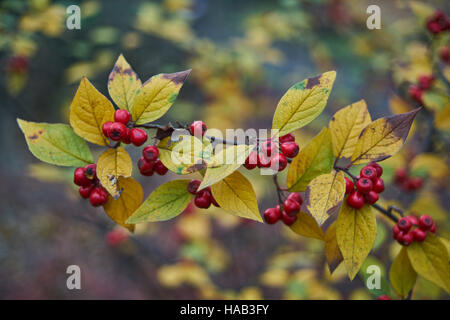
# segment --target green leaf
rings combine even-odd
[[[336,71],[330,71],[315,77],[307,79],[292,86],[281,99],[274,114],[272,128],[279,130],[279,135],[282,136],[306,125],[312,121],[321,114],[325,107],[333,84],[336,76]]]
[[[34,156],[42,161],[52,164],[62,166],[85,166],[86,164],[93,163],[92,155],[85,141],[77,135],[74,132],[70,126],[63,124],[54,124],[30,122],[19,119],[17,119],[18,124],[24,134],[27,143],[30,150]]]
[[[187,187],[190,181],[191,180],[173,180],[158,187],[132,215],[126,222],[128,224],[134,224],[144,222],[148,222],[163,221],[171,219],[183,212],[193,197],[193,195],[187,191]]]

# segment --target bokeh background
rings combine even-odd
[[[229,215],[219,209],[200,210],[192,207],[172,221],[139,225],[133,235],[113,223],[102,211],[81,200],[72,181],[73,168],[60,168],[41,163],[31,155],[16,122],[17,117],[36,122],[68,122],[68,109],[81,77],[86,76],[103,94],[107,95],[107,76],[121,52],[144,81],[154,74],[193,69],[171,111],[157,122],[204,120],[210,128],[269,128],[276,105],[283,93],[294,83],[328,70],[337,70],[337,78],[325,112],[311,124],[295,133],[301,148],[324,126],[338,109],[364,98],[373,118],[410,110],[419,104],[408,95],[408,88],[422,75],[436,74],[441,79],[423,102],[425,107],[416,120],[412,133],[401,153],[383,163],[387,190],[383,195],[383,205],[396,204],[407,211],[431,215],[438,223],[438,233],[450,240],[448,175],[450,114],[448,92],[449,67],[439,57],[439,50],[448,43],[448,33],[434,38],[425,28],[426,18],[437,8],[449,14],[449,1],[424,1],[254,0],[166,0],[162,1],[96,0],[81,1],[3,0],[0,4],[0,214],[0,299],[212,299],[374,299],[382,293],[397,297],[389,287],[387,273],[399,246],[392,240],[390,223],[379,216],[377,242],[366,263],[379,265],[384,274],[382,290],[367,290],[364,271],[350,283],[342,265],[331,276],[326,265],[322,242],[298,236],[283,225],[268,226]],[[262,211],[276,203],[270,177],[246,171],[254,185]],[[449,295],[420,277],[413,293],[413,299],[448,299]],[[416,190],[406,190],[393,181],[394,171],[405,167],[411,175],[423,179],[423,185]],[[66,289],[66,267],[73,264],[79,265],[82,272],[82,291]],[[77,3],[81,9],[81,30],[69,30],[65,27],[67,6]],[[377,4],[381,7],[382,29],[370,31],[366,26],[368,4]],[[143,184],[145,197],[159,185],[175,177],[170,172],[167,176],[135,177]],[[140,150],[128,147],[134,160],[138,159]],[[91,146],[95,156],[101,151]]]

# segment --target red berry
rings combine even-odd
[[[405,217],[410,221],[412,225],[417,226],[418,226],[419,222],[418,218],[412,215],[407,216]]]
[[[210,207],[211,203],[211,196],[208,190],[207,189],[203,189],[197,193],[194,199],[194,202],[197,207],[200,208],[206,209]]]
[[[402,235],[401,240],[399,236],[399,240],[403,245],[408,246],[413,242],[414,238],[414,236],[412,232],[408,232]]]
[[[296,201],[300,206],[302,205],[303,201],[303,200],[300,194],[293,192],[294,193],[290,193],[288,197],[287,198],[287,199]]]
[[[158,173],[160,175],[164,175],[168,172],[168,168],[158,159],[155,163],[154,169],[156,173]]]
[[[143,156],[141,157],[140,157],[137,163],[138,168],[141,173],[147,173],[154,170],[154,168],[155,162],[151,161],[147,161]]]
[[[263,215],[264,219],[267,224],[273,224],[277,222],[280,218],[281,214],[280,210],[277,206],[277,208],[270,208],[266,209]]]
[[[450,48],[446,46],[444,47],[442,47],[439,52],[440,59],[446,64],[450,64]]]
[[[289,215],[284,209],[281,214],[281,218],[285,225],[289,226],[293,224],[297,219],[297,216],[295,215]]]
[[[361,169],[360,174],[361,178],[367,178],[373,181],[375,181],[376,178],[378,178],[377,170],[374,167],[370,166],[365,166]]]
[[[366,202],[370,204],[374,204],[378,201],[379,197],[378,193],[372,190],[373,191],[368,191],[370,192],[364,195],[365,201]]]
[[[421,90],[426,90],[430,89],[435,79],[436,78],[432,75],[423,75],[418,78],[418,84]]]
[[[191,135],[193,135],[199,137],[204,135],[207,130],[207,128],[204,122],[202,121],[194,121],[190,126],[190,131]]]
[[[91,180],[85,175],[86,169],[84,168],[76,168],[74,172],[74,183],[79,186],[88,186],[92,184],[92,180]]]
[[[79,194],[80,194],[82,198],[86,199],[89,198],[90,194],[94,187],[94,186],[92,183],[91,185],[84,187],[80,187],[79,190]]]
[[[393,228],[393,237],[394,239],[398,239],[398,235],[399,235],[401,231],[400,230],[398,227],[398,225],[395,225]]]
[[[402,183],[407,179],[408,175],[408,173],[406,169],[404,168],[397,168],[395,171],[394,175],[394,179],[396,183]]]
[[[363,194],[362,194],[358,191],[353,191],[347,198],[347,204],[352,207],[356,209],[359,209],[363,207],[365,202],[364,199]]]
[[[422,178],[418,177],[411,177],[407,182],[406,186],[408,190],[417,190],[421,188],[423,184],[423,182]]]
[[[289,133],[290,134],[287,134],[283,136],[279,137],[279,143],[282,144],[286,142],[294,142],[295,140],[295,138],[293,134]]]
[[[278,153],[271,159],[271,163],[270,164],[271,168],[275,170],[278,169],[278,171],[281,171],[285,169],[287,165],[287,161],[286,157],[282,154]]]
[[[127,129],[126,133],[124,137],[121,141],[122,143],[129,144],[131,143],[131,129],[127,128]]]
[[[127,128],[123,123],[117,122],[115,122],[111,124],[108,129],[108,137],[113,140],[115,141],[119,141],[123,140],[126,136],[127,132]]]
[[[423,242],[426,238],[427,235],[426,232],[418,228],[417,228],[412,231],[414,236],[414,239],[418,242]]]
[[[432,217],[428,215],[422,215],[419,219],[419,225],[418,223],[419,228],[425,231],[430,229],[434,223]]]
[[[294,158],[299,152],[299,147],[297,143],[295,142],[284,142],[286,143],[282,143],[280,148],[282,153],[287,157],[290,158]]]
[[[409,94],[412,99],[421,104],[422,102],[423,91],[416,85],[411,85],[409,88]]]
[[[264,141],[261,146],[261,150],[264,156],[271,157],[276,151],[276,144],[271,140],[266,140],[268,141]]]
[[[254,152],[251,152],[245,161],[244,166],[249,170],[251,170],[255,168],[258,164],[258,153],[253,151]]]
[[[110,121],[106,121],[108,122],[103,123],[102,127],[102,131],[105,136],[108,137],[109,137],[109,132],[108,134],[110,126],[114,123]]]
[[[444,12],[440,11],[441,10],[436,10],[433,14],[432,16],[427,19],[426,26],[428,30],[429,31],[434,34],[437,34],[441,32],[449,29],[450,25],[450,23]]]
[[[387,295],[381,295],[376,299],[379,300],[392,300],[392,298],[391,298]]]
[[[190,181],[187,187],[188,192],[195,195],[197,192],[199,185],[200,187],[201,181],[195,179]]]
[[[360,178],[357,182],[356,187],[360,192],[365,194],[370,192],[373,188],[373,181],[367,178]]]
[[[374,184],[373,185],[373,191],[377,192],[378,193],[382,193],[384,190],[385,189],[383,180],[381,178],[377,178]]]
[[[148,138],[147,132],[139,128],[132,128],[130,134],[130,139],[133,145],[138,146],[140,146],[146,142]]]
[[[258,156],[258,162],[257,166],[260,168],[267,168],[271,166],[271,158],[266,156],[267,155],[262,154]]]
[[[343,178],[345,179],[346,192],[344,193],[349,194],[354,191],[354,186],[353,181],[347,178],[347,177]]]
[[[433,224],[429,231],[433,233],[437,232],[436,231],[436,225],[434,222]]]
[[[108,198],[108,194],[104,188],[102,187],[97,187],[92,190],[92,191],[89,198],[91,205],[95,207],[102,205],[106,203]]]
[[[375,168],[377,172],[377,176],[380,177],[381,177],[383,173],[383,169],[382,168],[379,164],[375,162],[371,162],[370,164],[369,162],[369,166],[371,166]]]
[[[215,199],[211,193],[211,203],[216,207],[220,207],[220,206]]]
[[[116,109],[114,116],[114,121],[117,122],[123,123],[125,126],[131,119],[131,115],[129,111],[121,109],[117,110]]]
[[[96,164],[89,164],[84,167],[85,169],[85,173],[84,173],[87,178],[92,180],[97,178],[96,171]]]
[[[159,156],[159,151],[157,147],[152,145],[145,147],[142,152],[144,158],[148,161],[155,161]]]
[[[20,73],[24,73],[27,71],[29,63],[28,62],[28,58],[24,56],[18,55],[19,56],[14,56],[10,58],[8,62],[6,67],[6,71],[11,72]]]
[[[289,215],[295,215],[300,211],[300,207],[299,203],[295,201],[290,199],[286,199],[284,202],[284,211]]]
[[[408,232],[411,228],[412,225],[410,220],[406,217],[403,217],[399,219],[397,223],[399,229],[404,232]]]

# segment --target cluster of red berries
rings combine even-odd
[[[152,176],[155,172],[160,175],[164,175],[168,172],[168,168],[163,164],[159,158],[159,151],[157,147],[152,145],[149,145],[144,148],[142,152],[142,156],[140,158],[137,163],[138,168],[141,174],[145,176]]]
[[[426,22],[426,26],[429,32],[433,34],[438,34],[444,31],[449,30],[450,30],[450,20],[443,11],[437,10],[436,10],[431,17],[428,18]]]
[[[409,93],[411,98],[421,104],[423,103],[423,96],[424,92],[425,92],[431,88],[435,79],[434,75],[423,75],[418,78],[417,83],[418,84],[414,84],[409,87]]]
[[[195,195],[194,202],[195,206],[199,208],[205,209],[209,208],[212,204],[217,207],[221,207],[220,206],[216,201],[213,196],[211,192],[211,188],[209,187],[199,190],[198,189],[201,183],[201,181],[197,180],[193,179],[195,180],[191,180],[187,187],[188,192],[194,195]]]
[[[427,235],[427,231],[434,233],[436,232],[436,226],[432,218],[428,215],[423,215],[418,218],[412,215],[409,215],[398,220],[397,224],[393,228],[393,236],[401,245],[409,246],[413,241],[422,242],[426,239]]]
[[[368,165],[362,168],[356,182],[356,190],[352,180],[345,178],[347,199],[347,204],[355,209],[359,209],[363,207],[365,203],[371,204],[375,204],[379,198],[378,194],[384,191],[384,183],[381,177],[383,170],[379,164],[373,162]]]
[[[18,73],[22,74],[27,72],[29,65],[28,58],[24,56],[18,55],[19,56],[14,56],[9,59],[6,64],[6,71],[9,72],[14,73]]]
[[[304,202],[300,194],[296,193],[290,193],[286,199],[283,204],[283,209],[282,211],[280,204],[273,208],[269,208],[264,212],[263,216],[266,223],[271,224],[275,224],[280,218],[288,226],[292,225],[297,219],[297,215],[300,211],[301,204]]]
[[[119,141],[126,144],[130,144],[131,143],[136,146],[141,146],[147,141],[148,137],[147,133],[143,129],[137,128],[130,128],[131,114],[126,110],[120,109],[115,111],[114,118],[114,122],[109,121],[104,123],[102,126],[102,130],[104,135],[114,141]]]
[[[279,138],[279,148],[277,143],[270,139],[265,141],[258,146],[258,151],[252,151],[245,161],[244,165],[249,171],[257,167],[260,168],[272,168],[281,171],[285,169],[288,163],[287,158],[293,158],[299,153],[299,146],[295,141],[295,137],[290,133]]]
[[[74,183],[79,186],[79,193],[83,199],[89,199],[91,205],[95,207],[102,205],[106,203],[108,199],[108,194],[106,190],[101,186],[96,174],[96,164],[89,164],[84,167],[80,167],[75,169],[74,174]]]
[[[396,185],[404,191],[406,192],[413,191],[417,190],[421,188],[423,184],[423,179],[420,177],[410,177],[407,169],[405,168],[397,168],[394,174],[394,181]]]

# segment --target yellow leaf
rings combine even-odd
[[[380,161],[390,157],[400,150],[408,135],[409,130],[416,115],[420,108],[419,108],[407,113],[395,115],[378,119],[367,126],[361,133],[351,159],[353,164],[361,164],[373,161]]]
[[[132,224],[126,224],[125,222],[135,211],[141,204],[143,200],[143,190],[140,184],[135,180],[131,178],[119,178],[118,183],[118,188],[120,192],[121,190],[120,196],[116,201],[110,194],[108,197],[108,201],[104,206],[104,210],[112,220],[128,229],[133,232],[136,226]]]
[[[141,124],[157,120],[165,114],[171,106],[177,97],[180,89],[191,70],[187,70],[185,71],[168,74],[161,74],[154,76],[144,83],[141,88],[137,90],[132,111],[132,118],[137,124]]]
[[[413,268],[420,276],[442,288],[448,293],[450,293],[450,277],[449,258],[447,249],[440,239],[432,234],[428,233],[425,241],[421,243],[417,242],[413,242],[407,249],[408,256]]]
[[[431,177],[435,178],[447,178],[449,172],[448,167],[445,160],[441,157],[437,155],[429,153],[423,153],[418,155],[411,161],[410,166],[410,171],[424,171],[428,173]]]
[[[435,124],[436,127],[440,130],[445,131],[449,131],[450,129],[450,105],[448,105],[445,107],[436,114],[434,118]]]
[[[361,131],[371,122],[371,118],[364,100],[361,100],[338,111],[333,117],[329,125],[331,133],[334,154],[338,159],[343,157],[347,158],[351,157],[356,146]]]
[[[103,153],[99,158],[97,164],[97,175],[101,182],[103,187],[116,199],[119,195],[119,189],[117,183],[119,177],[130,177],[132,172],[132,161],[129,155],[121,146],[117,148],[110,148]]]
[[[324,240],[324,235],[323,231],[311,215],[305,212],[298,212],[296,221],[290,226],[291,230],[300,235],[310,238],[314,238],[320,240]]]
[[[406,247],[402,247],[402,248],[395,259],[391,267],[389,275],[390,281],[393,288],[402,298],[406,298],[416,282],[417,274],[414,270],[409,260]]]
[[[345,193],[345,183],[342,171],[337,172],[333,171],[332,173],[321,175],[312,180],[308,185],[305,197],[306,197],[306,203],[307,209],[315,219],[319,225],[322,225],[330,216],[336,212],[344,197]]]
[[[337,242],[336,231],[336,222],[333,222],[329,227],[325,235],[324,242],[324,246],[326,259],[330,272],[330,274],[334,272],[339,265],[343,260],[343,258]]]
[[[114,108],[110,101],[104,96],[84,77],[83,77],[70,107],[70,123],[76,134],[90,142],[100,145],[109,145],[107,138],[103,135],[102,128],[103,123],[114,120]]]
[[[289,168],[287,179],[287,185],[290,191],[300,192],[301,191],[305,191],[309,182],[319,175],[330,172],[334,160],[332,148],[331,136],[328,128],[324,128],[309,144],[305,146],[293,160]]]
[[[234,215],[262,222],[262,219],[259,212],[255,193],[251,184],[242,174],[236,171],[210,187],[214,197],[222,209]]]
[[[344,202],[339,213],[336,223],[336,232],[337,242],[341,251],[349,278],[352,280],[358,272],[361,266],[371,249],[375,241],[377,228],[375,216],[370,205],[365,205],[360,209],[357,210],[349,206]]]
[[[190,181],[191,180],[173,180],[158,187],[132,215],[126,222],[132,224],[144,222],[148,222],[163,221],[171,219],[183,212],[193,197],[193,195],[187,191],[187,187]]]
[[[141,81],[138,76],[131,67],[125,59],[122,54],[121,54],[117,60],[115,65],[109,76],[108,81],[108,90],[111,97],[120,109],[125,109],[131,111],[136,93],[136,92],[142,85]]]
[[[306,79],[296,84],[289,89],[281,99],[274,114],[272,128],[279,130],[279,135],[281,136],[303,127],[319,116],[325,107],[333,84],[336,76],[336,71],[330,71],[315,77]]]

